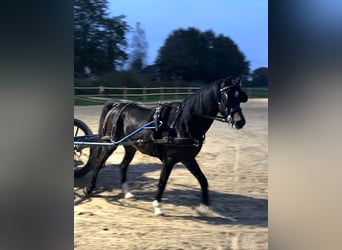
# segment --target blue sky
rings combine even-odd
[[[211,29],[215,34],[222,34],[230,38],[234,41],[250,63],[251,70],[264,66],[268,67],[268,0],[241,0],[237,1],[229,0],[109,0],[110,16],[117,16],[122,14],[126,16],[125,20],[134,29],[136,22],[140,22],[142,28],[145,32],[148,45],[148,56],[147,60],[148,64],[152,64],[156,58],[159,49],[167,38],[175,29],[193,27],[203,31]],[[131,34],[129,34],[127,39],[131,39]]]

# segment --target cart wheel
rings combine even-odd
[[[91,147],[88,145],[74,145],[74,176],[77,177],[81,177],[87,174],[91,169],[90,167],[86,168],[85,167],[89,160]],[[91,129],[82,121],[78,119],[74,118],[74,137],[79,136],[91,135],[92,133]]]

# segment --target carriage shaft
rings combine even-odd
[[[157,127],[155,126],[150,126],[155,122],[153,121],[150,122],[145,124],[127,135],[118,141],[110,142],[98,142],[80,141],[74,141],[74,145],[89,145],[108,146],[117,146],[121,144],[125,141],[131,137],[135,135],[143,130],[150,129],[155,129],[162,126],[162,121],[159,121],[159,123]],[[90,136],[88,135],[83,137],[87,138],[86,137],[90,138],[95,138],[99,135],[94,135]],[[79,137],[74,137],[77,139],[83,138],[81,137],[83,136]]]

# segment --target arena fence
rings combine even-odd
[[[182,100],[187,96],[192,94],[201,87],[143,87],[139,88],[117,87],[111,87],[97,86],[95,87],[75,87],[74,89],[75,105],[91,105],[102,104],[106,101],[112,99],[127,100],[145,102],[159,101]],[[268,98],[268,88],[243,88],[246,92],[250,98]]]

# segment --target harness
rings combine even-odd
[[[156,129],[152,137],[152,140],[155,145],[162,144],[160,145],[179,146],[199,146],[204,141],[204,137],[199,139],[197,139],[190,137],[178,137],[176,133],[176,124],[180,117],[183,111],[182,106],[181,108],[181,103],[172,104],[168,103],[163,104],[159,103],[159,104],[155,111],[153,115],[154,123],[157,123],[161,119],[163,126],[167,125],[168,130],[161,131]],[[163,136],[163,132],[168,133]]]
[[[128,106],[132,105],[132,103],[125,103],[126,104],[122,105],[124,103],[119,102],[116,103],[115,102],[107,113],[104,119],[103,123],[102,132],[104,135],[101,139],[103,141],[111,141],[113,137],[116,133],[117,125],[116,127],[117,121],[122,113]],[[113,118],[114,121],[112,129],[110,135],[105,135],[106,130],[106,125],[109,118],[115,110],[116,111],[119,110],[115,115]],[[121,106],[122,106],[120,109],[118,108]]]
[[[222,122],[226,122],[228,123],[230,122],[229,117],[225,118],[227,117],[221,116],[209,116],[197,113],[194,113],[194,115],[210,119]]]
[[[163,103],[159,103],[153,115],[154,123],[154,124],[158,124],[158,122],[162,113],[164,114],[164,118],[167,120],[162,122],[166,124],[169,126],[169,132],[171,132],[171,130],[174,130],[175,125],[180,116],[182,112],[181,106],[179,102],[176,107],[167,103],[161,104]],[[158,128],[156,125],[156,130],[154,131],[158,132]],[[165,108],[170,108],[170,110],[167,110],[166,112]],[[170,121],[170,115],[172,119]],[[173,110],[175,110],[174,113],[173,115]]]
[[[226,117],[221,115],[222,116],[210,116],[197,113],[194,113],[194,115],[195,115],[206,118],[218,121],[227,123],[231,123],[232,122],[232,118],[230,114]],[[235,108],[231,108],[230,110],[230,113],[234,113],[239,111],[242,109],[239,107]]]
[[[159,119],[162,107],[162,105],[160,102],[156,109],[154,113],[153,118],[155,126],[155,130],[157,133],[159,129],[158,124]]]
[[[181,106],[179,103],[176,108],[176,109],[175,113],[176,112],[175,116],[170,125],[170,129],[173,130],[174,130],[175,123],[176,123],[180,116],[182,112]]]

